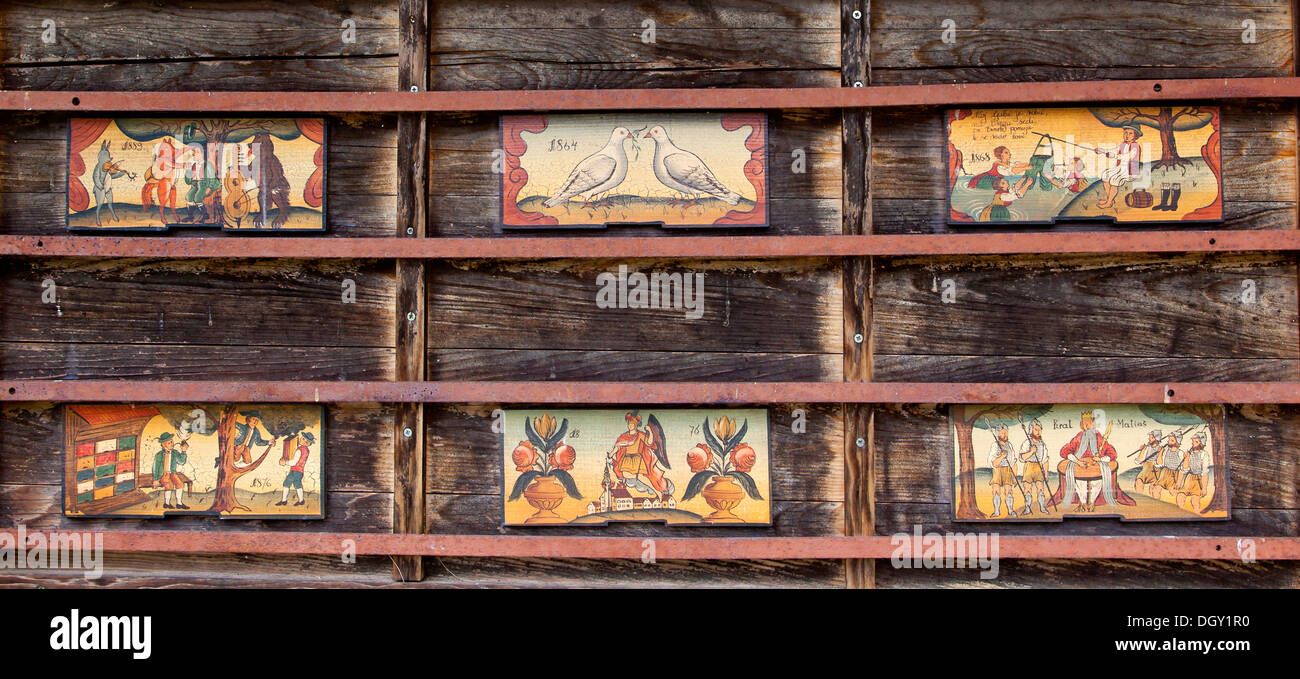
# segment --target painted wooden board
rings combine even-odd
[[[603,525],[611,521],[658,522],[675,525],[769,525],[771,521],[770,453],[768,443],[768,412],[764,409],[623,409],[615,410],[510,410],[504,415],[504,525]]]
[[[68,122],[67,227],[74,230],[137,230],[160,231],[174,226],[218,228],[229,231],[325,231],[325,157],[326,131],[324,119],[198,118],[127,118],[73,119]]]
[[[763,113],[668,113],[655,111],[608,114],[508,115],[501,118],[501,150],[503,157],[501,220],[503,228],[600,228],[610,224],[658,224],[664,227],[764,227],[768,225],[767,118]]]
[[[1219,108],[1211,106],[1175,105],[1083,108],[955,109],[946,112],[949,224],[1050,224],[1062,220],[1097,220],[1130,223],[1161,222],[1217,222],[1223,219]]]
[[[324,453],[323,407],[315,405],[174,405],[69,404],[64,409],[64,515],[71,517],[118,517],[149,518],[176,515],[209,514],[223,518],[290,519],[323,519]]]
[[[1088,405],[1062,404],[1022,406],[954,405],[950,412],[954,464],[953,507],[957,521],[1059,521],[1064,517],[1117,517],[1127,520],[1189,521],[1230,518],[1225,414],[1221,405]]]

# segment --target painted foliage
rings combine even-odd
[[[69,150],[67,176],[67,228],[79,230],[166,230],[171,227],[220,228],[231,231],[323,231],[325,227],[325,156],[326,134],[324,119],[224,118],[101,118],[69,121]]]
[[[1061,405],[1011,406],[957,405],[950,410],[954,466],[954,511],[956,520],[1058,521],[1065,517],[1119,517],[1126,520],[1158,520],[1185,521],[1230,518],[1226,432],[1222,405]]]
[[[313,405],[154,405],[72,404],[65,406],[65,468],[64,511],[69,517],[154,517],[189,514],[218,515],[223,518],[323,519],[324,460],[323,408]]]
[[[580,228],[622,223],[648,223],[671,227],[767,227],[767,119],[762,113],[696,113],[632,112],[615,114],[517,115],[501,117],[503,168],[501,217],[504,228]]]
[[[506,412],[503,445],[505,525],[603,525],[610,521],[641,521],[673,524],[742,525],[767,525],[771,522],[768,417],[766,409],[628,409],[624,410],[512,410]]]
[[[946,111],[949,224],[1049,224],[1059,220],[1107,220],[1117,222],[1209,222],[1222,220],[1222,174],[1219,142],[1220,110],[1214,106],[1176,105],[1078,108],[960,109]]]

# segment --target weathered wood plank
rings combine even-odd
[[[900,259],[878,261],[875,276],[873,330],[876,352],[893,355],[1094,356],[1266,359],[1294,359],[1298,353],[1296,267],[1291,256],[1246,253],[1239,255],[1130,256],[1118,261],[1112,257],[1052,257]],[[942,302],[941,281],[952,280],[957,294],[954,304]],[[1255,281],[1256,303],[1242,304],[1243,281]]]
[[[643,41],[644,28],[570,28],[562,25],[524,28],[470,28],[442,31],[435,29],[430,65],[431,89],[473,90],[486,89],[607,89],[649,87],[741,87],[745,86],[826,87],[838,83],[839,31],[834,29],[775,30],[768,28],[683,29],[655,26],[653,41]]]
[[[557,27],[601,29],[629,29],[638,34],[644,29],[643,22],[647,19],[654,21],[657,27],[708,30],[744,28],[779,30],[784,29],[808,30],[813,29],[838,30],[837,0],[716,0],[705,5],[687,0],[669,0],[648,4],[639,0],[611,0],[603,2],[555,0],[537,0],[510,6],[509,11],[484,11],[483,3],[477,0],[451,0],[437,2],[432,15],[436,44],[438,32],[468,29],[511,29]]]
[[[428,379],[432,380],[531,381],[557,380],[582,381],[832,381],[841,379],[843,361],[839,354],[746,353],[741,360],[731,352],[623,351],[528,349],[470,349],[436,348],[428,352]]]
[[[22,259],[7,261],[0,282],[0,294],[8,303],[0,319],[0,335],[10,341],[49,342],[239,345],[268,347],[395,346],[391,320],[395,300],[392,263],[368,260],[318,261],[276,260],[235,261]],[[44,280],[54,280],[57,302],[49,304],[41,302]],[[350,279],[355,285],[355,303],[344,303],[344,283]]]
[[[181,344],[110,344],[88,343],[0,342],[0,379],[198,379],[231,380],[235,379],[280,380],[393,380],[394,350],[388,347],[336,347]]]
[[[670,537],[733,537],[842,535],[842,502],[810,502],[777,500],[772,503],[772,526],[735,528],[698,526],[674,527],[657,524],[616,522],[595,529],[601,536]],[[429,514],[426,523],[430,534],[481,534],[538,535],[539,531],[532,527],[508,528],[501,526],[501,495],[497,493],[489,495],[431,494],[425,499]],[[552,526],[545,529],[545,535],[591,536],[593,529],[589,527]]]
[[[771,408],[769,449],[773,451],[771,488],[774,499],[791,501],[842,502],[844,495],[844,473],[841,453],[844,423],[838,406],[785,404]],[[491,513],[500,524],[502,481],[502,434],[492,431],[494,405],[429,408],[426,419],[428,491],[442,494],[476,494],[495,499],[496,507]],[[802,434],[794,432],[792,426],[796,410],[802,410],[806,429]],[[675,442],[671,446],[686,449],[687,442]]]
[[[786,588],[833,587],[843,580],[842,566],[832,561],[690,561],[658,560],[648,565],[637,560],[433,558],[424,581],[399,583],[388,577],[392,562],[386,557],[358,556],[354,565],[334,556],[314,556],[127,553],[107,553],[104,574],[96,579],[87,579],[75,571],[4,571],[0,576],[0,588],[32,587],[155,588],[370,588],[506,588],[633,587],[640,588],[713,587],[775,587]]]
[[[996,579],[980,579],[978,569],[894,569],[889,560],[881,560],[877,585],[882,588],[1106,588],[1234,588],[1292,589],[1300,585],[1300,563],[1280,561],[1247,563],[1236,561],[1182,561],[1042,560],[999,559]]]
[[[1093,357],[913,355],[876,354],[875,359],[875,379],[879,381],[915,382],[938,381],[971,382],[1140,382],[1283,381],[1293,379],[1300,371],[1300,359],[1226,359],[1110,356],[1101,361]]]
[[[822,260],[777,260],[751,263],[665,260],[593,261],[564,260],[555,262],[514,264],[473,261],[429,265],[430,350],[453,348],[506,349],[681,351],[787,353],[829,353],[841,351],[839,264]],[[618,275],[620,263],[628,265],[628,271],[704,273],[702,317],[689,319],[684,309],[625,309],[596,307],[597,275],[608,272]]]
[[[89,62],[154,60],[169,61],[228,58],[325,57],[394,55],[397,51],[397,16],[394,4],[347,0],[340,2],[294,2],[283,0],[237,0],[161,6],[153,2],[132,1],[115,3],[109,12],[102,3],[88,0],[64,0],[56,4],[45,2],[7,3],[0,15],[0,29],[7,38],[0,44],[0,65],[61,62],[80,65]],[[42,39],[45,19],[55,21],[55,39],[49,44]],[[344,42],[345,19],[355,23],[348,42]]]
[[[391,447],[393,406],[386,404],[332,404],[325,409],[326,482],[330,492],[387,492],[391,489],[393,472],[391,457],[375,454],[386,446]],[[61,405],[49,403],[21,403],[5,408],[0,414],[0,484],[17,486],[26,485],[50,485],[58,492],[63,481],[63,423]]]
[[[995,2],[936,0],[875,0],[872,4],[872,26],[882,31],[915,30],[935,30],[939,19],[953,19],[959,30],[1014,29],[1044,32],[1059,31],[1096,31],[1128,26],[1139,26],[1146,32],[1212,30],[1239,25],[1244,18],[1253,19],[1259,29],[1290,30],[1292,23],[1290,4],[1284,0],[1257,0],[1227,4],[1210,0],[1183,0],[1177,3],[1153,0],[1102,0],[1080,4],[1017,4],[1011,7]]]
[[[377,56],[348,58],[299,58],[214,61],[150,61],[109,64],[86,64],[72,68],[60,65],[28,65],[0,67],[0,86],[4,89],[96,91],[250,91],[265,90],[288,91],[360,91],[393,90],[396,85],[396,56]]]
[[[391,532],[391,513],[392,495],[388,492],[353,492],[331,491],[326,494],[325,519],[320,521],[223,520],[213,517],[174,517],[163,519],[76,519],[64,517],[62,513],[62,488],[57,485],[0,485],[0,515],[27,526],[29,530],[173,530],[241,532],[283,531],[294,532]]]

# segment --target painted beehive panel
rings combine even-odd
[[[767,119],[762,113],[632,113],[613,114],[535,115],[503,115],[501,122],[502,153],[505,163],[502,176],[502,224],[504,228],[595,227],[621,223],[650,223],[670,227],[767,227]]]
[[[324,119],[198,118],[104,118],[69,120],[66,227],[75,230],[166,230],[171,227],[217,227],[231,231],[323,231],[325,227],[325,128]]]
[[[953,405],[950,416],[954,458],[953,503],[956,520],[1060,521],[1063,517],[1119,517],[1126,520],[1161,520],[1184,521],[1229,518],[1230,509],[1224,409],[1217,405],[1061,405],[1021,406]]]
[[[71,517],[157,517],[180,514],[207,514],[230,518],[322,518],[324,480],[322,407],[311,405],[159,405],[73,404],[65,407],[65,469],[64,514]]]
[[[1061,220],[1108,220],[1116,222],[1221,222],[1223,214],[1219,108],[1213,106],[1179,105],[1153,107],[1037,108],[1015,109],[957,109],[946,112],[949,224],[1049,224]]]
[[[643,521],[676,524],[730,525],[765,525],[771,522],[768,417],[766,409],[630,409],[626,410],[512,410],[506,412],[503,449],[505,525],[602,525],[610,521]]]

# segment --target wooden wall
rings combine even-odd
[[[875,261],[873,293],[874,379],[881,381],[1058,382],[1117,381],[1293,381],[1300,369],[1296,261],[1291,255],[1247,254],[897,258]],[[1088,3],[932,2],[873,0],[870,31],[873,84],[1270,76],[1290,76],[1294,66],[1291,4],[1265,1],[1232,8],[1209,2],[1186,4],[1102,0]],[[1159,523],[1158,534],[1296,536],[1300,521],[1295,408],[1232,406],[1227,410],[1233,519],[1224,523]],[[951,521],[952,452],[943,406],[927,404],[877,409],[875,436],[877,533],[974,529]],[[1297,229],[1296,108],[1291,101],[1222,101],[1225,224],[1224,229]],[[944,170],[941,165],[943,121],[939,108],[873,111],[871,158],[873,231],[877,233],[947,233]],[[1291,564],[1012,561],[992,586],[1297,586],[1300,569]],[[1005,535],[1150,535],[1155,526],[1111,520],[1073,520],[1061,526],[1007,525],[997,527]],[[990,586],[973,572],[896,570],[883,563],[877,572],[879,587]],[[1253,280],[1259,293],[1254,305],[1240,302],[1244,281]],[[948,18],[956,25],[956,43],[943,43],[940,24]],[[1256,43],[1242,44],[1243,20],[1256,22]],[[945,279],[955,284],[956,301],[944,304],[940,294]]]
[[[837,381],[864,377],[882,381],[1292,380],[1298,367],[1296,259],[1272,254],[1189,256],[875,258],[862,278],[845,277],[841,260],[702,261],[677,259],[427,262],[425,370],[430,380],[616,380]],[[1294,59],[1291,5],[1280,1],[1230,8],[1112,0],[1088,3],[837,1],[452,0],[433,4],[429,17],[429,89],[840,86],[846,64],[861,58],[870,84],[1088,79],[1291,75]],[[0,377],[53,379],[106,378],[388,380],[397,375],[396,268],[392,261],[26,259],[4,261],[0,280]],[[0,87],[11,89],[170,90],[398,90],[400,29],[397,2],[259,0],[168,5],[63,0],[0,7]],[[945,233],[940,109],[872,111],[864,161],[849,167],[839,111],[770,111],[772,235],[839,234],[865,208],[866,230],[878,233]],[[51,403],[21,403],[0,413],[0,525],[215,530],[392,531],[394,405],[333,405],[328,411],[329,504],[323,522],[71,521],[60,515],[61,419]],[[816,536],[861,532],[862,506],[846,510],[845,409],[792,403],[772,408],[774,526],[733,530],[614,524],[600,534],[659,536],[747,535]],[[430,558],[423,586],[845,586],[853,567],[837,561],[677,562]],[[942,404],[876,408],[871,449],[874,532],[951,529],[950,450]],[[531,534],[498,526],[502,478],[491,404],[425,407],[425,511],[430,533]],[[1162,534],[1296,535],[1300,512],[1297,478],[1300,410],[1233,406],[1229,411],[1234,519],[1214,524],[1161,524]],[[1290,102],[1224,103],[1225,229],[1297,228],[1296,109]],[[228,555],[116,554],[97,585],[392,586],[389,559]],[[430,114],[427,236],[494,236],[499,182],[490,165],[498,131],[495,114]],[[391,236],[397,219],[397,116],[361,115],[330,118],[328,237]],[[876,571],[877,586],[1166,585],[1174,573],[1186,584],[1295,586],[1300,580],[1296,566],[1129,562],[1007,562],[997,581],[978,581],[973,571],[895,571],[882,561]],[[66,115],[24,114],[0,118],[0,234],[62,235]],[[634,269],[705,272],[705,317],[689,322],[678,313],[595,309],[595,277],[624,263]],[[845,364],[845,309],[864,308],[869,299],[865,361]],[[0,572],[0,586],[88,584],[68,574]],[[1105,520],[1066,523],[1073,534],[1134,534],[1152,527]],[[864,55],[845,55],[841,47],[853,7],[864,8]],[[1258,303],[1243,307],[1232,297],[1246,278],[1257,282]],[[650,228],[616,228],[598,237],[675,235]],[[946,277],[957,282],[957,303],[943,305],[935,287]],[[868,196],[846,195],[845,176],[870,177]],[[39,40],[43,18],[55,19],[60,38],[50,46]],[[1248,17],[1257,23],[1257,43],[1242,45],[1240,23]],[[41,282],[58,284],[59,304],[41,304]],[[1084,317],[1097,333],[1080,338],[1064,328]],[[1006,534],[1048,534],[1062,527],[1014,526]],[[788,427],[795,408],[807,412],[806,434]],[[789,171],[794,150],[807,154],[807,173]],[[939,23],[952,18],[957,42],[943,43]],[[356,282],[356,303],[341,303],[341,285]],[[355,21],[356,42],[341,40],[347,18]],[[655,42],[641,41],[647,18],[655,23]],[[588,529],[551,529],[548,534],[593,535]]]

